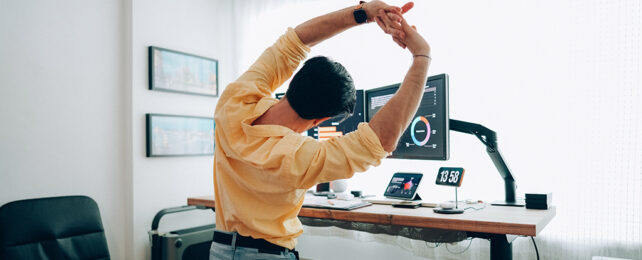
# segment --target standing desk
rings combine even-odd
[[[469,237],[485,238],[490,240],[490,251],[491,259],[512,259],[512,246],[507,235],[536,236],[552,219],[556,213],[556,207],[545,210],[533,210],[520,207],[488,206],[480,211],[468,210],[461,214],[446,215],[434,213],[432,208],[421,207],[416,209],[396,208],[389,205],[375,205],[369,206],[349,211],[311,208],[302,208],[299,213],[299,217],[318,219],[335,220],[397,226],[429,228],[458,231],[465,231]],[[215,205],[214,196],[205,196],[201,197],[191,197],[187,199],[187,205],[201,206],[214,209]]]

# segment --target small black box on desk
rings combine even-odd
[[[552,193],[526,193],[525,196],[526,208],[529,209],[548,209],[551,204],[552,200]]]

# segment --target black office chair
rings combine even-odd
[[[109,253],[98,206],[94,200],[85,196],[65,196],[23,200],[11,202],[0,207],[0,259],[4,260],[23,259],[109,259]]]

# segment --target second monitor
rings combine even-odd
[[[448,160],[449,156],[449,127],[448,98],[448,78],[447,74],[439,74],[428,78],[421,102],[417,112],[406,130],[402,135],[397,146],[396,150],[391,153],[390,158],[412,159],[435,160]],[[396,84],[369,90],[366,91],[366,116],[368,121],[392,98],[399,88],[400,84]]]

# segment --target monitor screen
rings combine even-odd
[[[317,127],[308,130],[308,136],[311,136],[321,141],[337,136],[342,136],[350,132],[357,130],[358,124],[365,121],[364,90],[356,90],[356,101],[354,111],[352,115],[341,122],[344,116],[340,116],[334,117],[323,122]]]
[[[417,112],[406,130],[402,135],[397,146],[396,150],[392,152],[389,158],[435,160],[447,160],[449,156],[449,136],[448,91],[448,77],[445,73],[428,78],[421,102]],[[366,91],[367,121],[369,122],[374,115],[391,99],[398,89],[400,84],[396,84]]]

